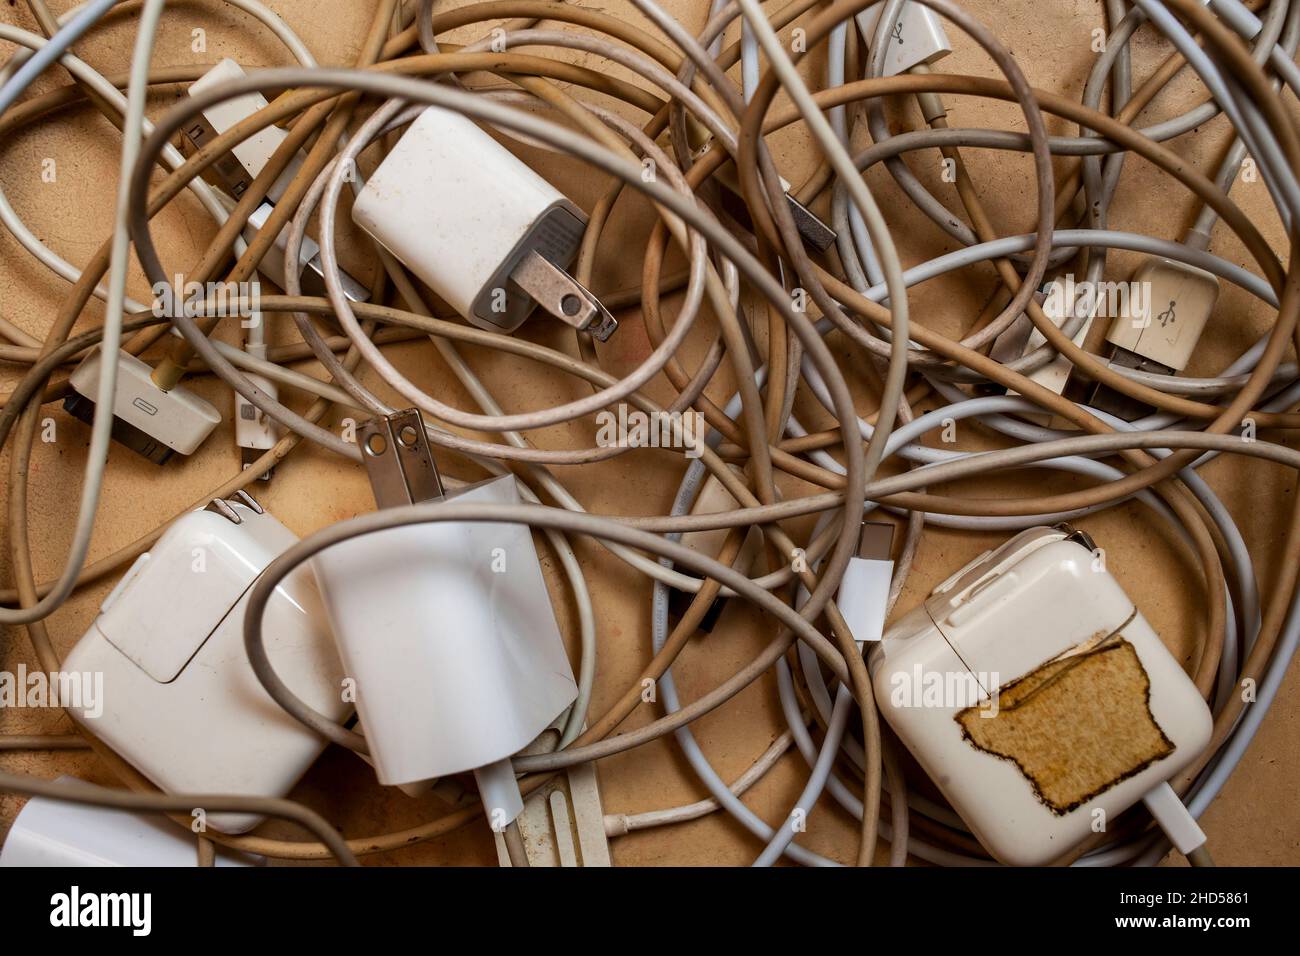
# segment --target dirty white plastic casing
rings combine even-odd
[[[239,392],[234,391],[234,411],[236,444],[248,453],[245,457],[244,468],[250,467],[248,458],[256,457],[275,446],[279,436],[275,422]],[[245,372],[246,377],[260,390],[273,399],[278,399],[278,385],[258,374]]]
[[[236,203],[266,165],[288,135],[283,129],[270,125],[233,147],[231,151],[219,157],[212,167],[233,200],[223,191],[217,195],[228,210],[233,211]],[[196,148],[201,148],[217,136],[266,107],[268,101],[259,93],[251,93],[209,107],[185,129],[186,134]],[[243,233],[245,242],[253,242],[304,160],[300,149],[266,192],[266,199],[248,217]],[[308,295],[324,295],[325,286],[321,276],[320,247],[309,235],[303,235],[295,274],[301,277],[302,293]],[[285,253],[288,229],[283,228],[258,264],[258,271],[281,289],[287,289]],[[234,61],[228,58],[221,61],[188,89],[191,96],[220,83],[246,76],[245,71]],[[367,301],[369,294],[351,275],[341,269],[339,277],[345,296],[353,302]]]
[[[921,3],[904,2],[899,17],[892,27],[882,71],[884,76],[894,76],[904,73],[920,64],[932,64],[953,51],[939,16]],[[859,29],[868,47],[874,40],[878,22],[884,3],[875,3],[855,15]]]
[[[28,801],[15,819],[0,849],[0,867],[189,867],[198,866],[194,836],[159,814],[136,813],[35,796]],[[233,852],[217,847],[215,865],[225,867],[258,865],[260,858]],[[55,782],[75,782],[75,777],[61,776]]]
[[[284,796],[323,750],[326,742],[285,713],[264,690],[248,662],[243,639],[244,613],[251,585],[270,562],[299,539],[273,516],[233,499],[226,503],[239,522],[205,509],[178,518],[148,553],[141,555],[102,604],[98,617],[65,660],[66,671],[103,673],[102,714],[73,709],[72,715],[166,793]],[[343,699],[342,673],[310,570],[299,567],[283,581],[266,607],[264,632],[268,656],[277,674],[296,695],[321,713],[342,721],[351,710]],[[209,813],[207,823],[221,832],[241,833],[261,821],[252,814]]]
[[[151,379],[152,370],[148,364],[127,352],[119,350],[117,379],[112,412],[119,420],[144,433],[166,448],[183,455],[191,455],[221,422],[221,415],[213,405],[186,388],[178,386],[168,391],[160,390]],[[91,401],[97,400],[103,352],[97,349],[88,355],[71,374],[70,383],[75,392]],[[138,449],[148,457],[155,457],[152,453]]]
[[[1216,304],[1220,289],[1219,279],[1209,272],[1171,259],[1152,256],[1135,272],[1131,284],[1147,289],[1146,313],[1136,316],[1131,308],[1121,310],[1108,330],[1107,341],[1128,351],[1178,371],[1186,367]]]
[[[1060,329],[1074,313],[1075,303],[1071,296],[1072,290],[1069,284],[1056,280],[1049,284],[1042,308],[1046,316]],[[1058,394],[1063,393],[1069,380],[1073,367],[1067,356],[1057,354],[1057,357],[1029,376],[1032,381]],[[1021,355],[1029,354],[1046,344],[1046,337],[1035,327],[1030,333]],[[1073,343],[1081,348],[1090,329],[1096,310],[1089,315],[1072,338]],[[1012,390],[1008,390],[1009,395],[1019,394]]]
[[[240,197],[264,167],[289,134],[284,130],[272,124],[234,146],[229,153],[218,159],[214,167],[236,199]],[[186,129],[186,134],[194,145],[200,148],[214,138],[267,106],[267,101],[260,93],[254,92],[229,99],[206,108]],[[191,85],[188,92],[193,95],[231,80],[244,78],[247,74],[235,60],[225,58]],[[278,201],[301,165],[302,157],[300,151],[293,158],[267,192],[267,198],[273,203]]]
[[[1001,862],[1013,865],[1042,865],[1055,860],[1092,834],[1098,808],[1110,820],[1193,761],[1209,742],[1213,718],[1199,692],[1111,574],[1095,565],[1093,552],[1056,529],[1034,528],[1021,533],[993,552],[985,552],[934,590],[927,602],[896,623],[870,652],[868,661],[877,698],[891,726],[980,841]],[[1060,815],[1037,798],[1030,782],[1013,761],[979,749],[965,739],[954,715],[979,701],[944,701],[942,706],[912,706],[899,688],[955,675],[995,676],[1001,688],[1101,633],[1108,634],[1121,627],[1149,678],[1149,714],[1173,745],[1173,751]],[[987,700],[982,684],[977,696]]]
[[[353,206],[353,220],[401,261],[469,322],[488,331],[510,332],[522,324],[535,307],[534,301],[510,280],[511,273],[528,252],[535,251],[561,269],[569,267],[579,247],[587,219],[578,207],[469,119],[444,109],[431,107],[420,114],[368,180]]]
[[[355,681],[357,708],[379,782],[386,785],[402,785],[484,767],[513,755],[535,739],[576,697],[577,689],[529,529],[523,525],[474,522],[438,522],[392,528],[339,543],[311,560],[347,675]],[[521,501],[514,476],[502,476],[448,494],[444,501],[515,504]]]

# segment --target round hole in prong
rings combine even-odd
[[[376,432],[367,436],[364,447],[367,453],[373,457],[380,457],[386,453],[388,446],[387,440],[382,433]]]
[[[581,307],[581,300],[576,294],[566,294],[561,300],[561,308],[565,315],[569,316],[573,316],[577,314]]]
[[[400,442],[407,447],[413,447],[417,444],[418,433],[414,426],[410,425],[404,425],[399,431],[398,437]]]

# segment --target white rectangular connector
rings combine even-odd
[[[288,135],[283,129],[271,125],[250,137],[219,158],[212,167],[230,195],[238,200],[261,172]],[[217,136],[266,107],[268,102],[259,93],[251,93],[208,107],[185,131],[195,148],[201,148]],[[244,241],[251,242],[262,228],[303,161],[303,153],[298,151],[267,192],[267,199],[249,217],[243,232]],[[325,295],[319,246],[310,236],[303,236],[297,269],[303,295]],[[281,289],[286,289],[284,252],[286,245],[285,230],[281,231],[257,267],[260,273]],[[222,60],[189,88],[191,95],[232,79],[246,77],[246,72],[234,61],[228,58]],[[365,302],[369,296],[368,290],[346,272],[340,270],[344,293],[353,302]]]
[[[267,451],[274,447],[279,438],[274,421],[240,393],[234,390],[235,426],[236,442],[241,451],[241,464],[246,470]],[[247,379],[274,400],[278,400],[278,386],[271,380],[251,372],[245,372]],[[264,480],[271,478],[269,471],[259,477]]]
[[[353,206],[353,220],[473,325],[490,331],[510,332],[518,328],[538,305],[559,319],[604,341],[618,325],[595,297],[564,271],[576,255],[588,220],[578,207],[469,119],[446,109],[431,107],[419,115],[368,180]]]
[[[229,500],[218,500],[175,521],[149,551],[141,555],[103,602],[95,621],[66,658],[63,670],[73,674],[102,674],[102,700],[69,710],[78,721],[167,793],[285,796],[323,749],[325,741],[282,710],[261,685],[247,659],[242,632],[249,591],[265,566],[299,539],[243,492]],[[299,567],[282,582],[266,607],[264,631],[268,655],[278,676],[311,707],[340,721],[351,711],[344,698],[341,670],[311,571]],[[210,813],[205,823],[224,833],[243,832],[261,821],[252,814]]]
[[[158,388],[151,379],[152,369],[145,362],[125,351],[118,351],[117,375],[112,412],[114,419],[112,433],[113,439],[155,463],[162,464],[175,454],[191,455],[221,422],[221,415],[213,405],[186,388],[178,386],[166,392]],[[102,352],[97,349],[86,357],[72,373],[69,381],[74,392],[64,400],[65,410],[87,424],[92,424],[101,374]]]
[[[1129,295],[1123,300],[1106,338],[1114,346],[1178,372],[1186,367],[1217,302],[1220,286],[1218,278],[1206,271],[1168,258],[1150,257],[1133,275]]]
[[[887,523],[864,522],[860,533],[858,553],[850,559],[837,593],[838,607],[855,641],[861,649],[866,643],[879,642],[882,638],[889,602],[894,566],[891,556],[893,535],[893,526]]]
[[[939,15],[921,3],[905,2],[896,21],[891,27],[883,69],[883,76],[895,76],[906,72],[919,65],[930,65],[953,51]],[[856,14],[856,20],[868,50],[875,38],[877,26],[884,4],[880,2],[868,7]]]
[[[357,709],[379,782],[398,786],[471,770],[480,771],[480,784],[519,794],[505,761],[534,740],[576,698],[576,685],[529,528],[523,525],[476,522],[434,522],[395,527],[342,542],[318,554],[311,562],[347,674],[355,680]],[[413,410],[362,424],[357,434],[380,507],[439,500],[443,493],[419,414]],[[520,503],[516,478],[507,474],[447,494],[445,502]],[[513,818],[507,807],[499,828]]]
[[[268,126],[235,146],[215,163],[213,168],[235,199],[240,198],[287,137],[287,132],[275,126]],[[240,122],[265,108],[269,104],[260,93],[252,92],[208,107],[186,127],[186,135],[196,148],[202,147]],[[246,72],[233,60],[226,57],[189,87],[190,94],[201,92],[231,80],[245,78]],[[298,153],[285,168],[266,194],[271,203],[278,201],[301,165],[302,157]]]
[[[706,478],[689,512],[693,516],[721,513],[734,510],[740,507],[739,503],[716,476],[710,473]],[[717,557],[729,532],[725,527],[704,531],[685,532],[679,542],[687,548],[712,558]],[[753,528],[747,533],[738,558],[732,565],[746,572],[760,551],[762,539],[758,528]],[[744,481],[743,472],[734,466],[728,466],[737,477]]]
[[[1046,337],[1035,327],[1027,314],[1023,315],[995,340],[990,355],[1000,362],[1007,362],[1024,357],[1046,344]],[[1042,312],[1059,329],[1074,315],[1078,290],[1072,279],[1054,280],[1047,285],[1041,304]],[[1057,394],[1064,394],[1074,368],[1068,357],[1058,354],[1053,360],[1027,376],[1030,380]],[[1097,300],[1085,297],[1083,301],[1091,312],[1072,338],[1074,345],[1082,347],[1097,311]],[[1013,396],[1020,393],[1008,388],[1007,394]],[[1040,417],[1051,419],[1049,415]]]
[[[1194,761],[1209,743],[1213,717],[1196,687],[1108,570],[1088,536],[1060,526],[1029,529],[975,560],[938,587],[922,605],[893,625],[868,656],[876,695],[888,722],[980,841],[996,859],[1011,865],[1043,865],[1061,857]]]

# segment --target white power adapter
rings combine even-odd
[[[243,619],[249,591],[264,567],[299,539],[244,492],[229,500],[218,500],[175,521],[149,552],[141,555],[103,602],[96,620],[64,661],[68,672],[103,674],[103,699],[95,711],[71,708],[78,721],[166,792],[284,796],[324,748],[326,742],[285,713],[264,690],[248,662],[243,643]],[[342,673],[310,570],[297,568],[277,589],[266,611],[267,650],[275,670],[297,695],[321,712],[342,721],[351,710],[343,696]],[[224,833],[243,832],[261,821],[254,814],[208,814],[207,824]]]
[[[13,822],[0,850],[0,867],[197,867],[196,843],[193,836],[159,814],[128,812],[72,801],[33,797],[24,806]],[[262,859],[217,847],[214,866],[241,867],[258,865]],[[74,777],[62,776],[56,782],[77,782]]]
[[[420,114],[368,180],[353,206],[352,219],[472,324],[489,331],[513,332],[539,304],[555,317],[605,342],[618,324],[597,298],[564,271],[577,253],[587,221],[582,210],[465,116],[432,106]]]
[[[312,564],[347,674],[355,681],[357,710],[379,782],[386,785],[403,785],[474,770],[489,818],[497,831],[516,818],[523,808],[509,758],[534,740],[576,698],[576,686],[529,529],[515,524],[437,522],[396,527],[339,543],[313,557]],[[399,506],[442,498],[442,488],[419,413],[412,410],[365,422],[357,432],[378,506]],[[520,500],[515,477],[508,475],[471,485],[447,495],[445,500],[516,504]]]
[[[175,454],[191,455],[221,422],[221,415],[213,405],[186,388],[179,386],[167,391],[160,389],[151,379],[152,370],[149,365],[126,351],[119,351],[116,386],[114,395],[112,439],[157,464],[163,464]],[[74,392],[63,401],[65,410],[88,425],[93,423],[102,363],[102,350],[96,349],[81,362],[71,375],[69,382]]]
[[[1199,756],[1210,740],[1213,719],[1200,693],[1110,573],[1087,535],[1062,526],[1026,530],[996,550],[981,555],[934,590],[926,602],[895,624],[868,655],[876,696],[891,726],[980,841],[1001,862],[1016,865],[1042,865],[1059,858],[1141,799],[1156,812],[1170,793],[1165,782]]]
[[[953,51],[939,16],[921,3],[906,2],[902,5],[898,18],[891,27],[882,71],[884,76],[895,76],[906,72],[920,65],[930,65]],[[868,7],[856,14],[858,27],[868,47],[874,40],[880,16],[884,6],[882,2]]]

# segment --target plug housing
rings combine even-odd
[[[431,107],[420,114],[368,180],[353,206],[353,221],[388,250],[471,324],[493,332],[513,332],[539,304],[555,317],[604,341],[618,325],[595,297],[564,271],[576,256],[588,220],[577,206],[470,120],[446,109]]]
[[[378,779],[384,785],[401,785],[498,765],[533,741],[575,699],[577,690],[530,531],[523,525],[476,522],[438,522],[395,527],[339,543],[311,559],[344,666],[356,683],[357,708]],[[418,411],[411,411],[363,423],[357,434],[380,507],[433,501],[519,504],[517,481],[509,475],[467,486],[444,496]],[[514,802],[501,825],[518,815],[523,803]],[[505,789],[516,788],[507,763]]]
[[[922,4],[906,1],[891,30],[883,67],[883,76],[894,76],[907,72],[916,66],[932,64],[953,51],[938,14]],[[857,13],[855,18],[868,49],[873,41],[884,3],[876,3]]]
[[[157,464],[163,464],[175,454],[191,455],[221,422],[221,415],[213,405],[186,388],[179,386],[167,391],[158,388],[151,378],[152,369],[145,362],[125,351],[119,351],[117,357],[118,369],[114,396],[112,436],[115,441]],[[88,425],[93,424],[102,363],[102,351],[97,349],[89,354],[72,373],[69,381],[74,392],[63,401],[65,410]]]
[[[1046,338],[1034,325],[1028,314],[1022,314],[1012,325],[996,338],[989,355],[996,360],[1005,363],[1024,357],[1046,344]],[[1071,278],[1053,280],[1044,287],[1040,305],[1046,317],[1060,329],[1073,315],[1077,304],[1076,287]],[[1055,358],[1027,376],[1032,381],[1057,394],[1064,394],[1073,372],[1073,365],[1067,357],[1058,353]],[[1095,305],[1072,339],[1074,344],[1082,349],[1096,313]],[[1046,426],[1054,417],[1049,413],[1021,413],[1023,417]],[[1008,388],[1004,394],[1015,396],[1021,393]]]
[[[1133,295],[1128,297],[1129,306],[1117,315],[1107,334],[1107,341],[1128,352],[1176,371],[1184,370],[1212,313],[1219,294],[1219,280],[1209,272],[1168,258],[1151,257],[1133,275],[1133,284],[1144,289],[1144,309],[1132,308]]]
[[[1130,293],[1124,300],[1107,334],[1107,340],[1112,347],[1108,365],[1162,375],[1171,375],[1185,368],[1217,301],[1220,286],[1217,277],[1201,269],[1168,258],[1150,257],[1134,274]],[[1091,400],[1094,407],[1131,421],[1150,413],[1151,407],[1100,382],[1093,389]],[[1135,294],[1139,289],[1140,297],[1135,303]]]
[[[214,163],[213,168],[229,193],[237,200],[241,197],[289,134],[277,126],[268,126],[238,144]],[[260,93],[252,92],[208,107],[186,127],[185,134],[196,149],[201,149],[218,136],[245,119],[265,108],[269,103]],[[233,59],[225,58],[192,84],[189,89],[191,95],[248,75]],[[303,162],[299,153],[285,168],[266,194],[271,202],[277,202]]]
[[[1198,690],[1097,556],[1090,539],[1068,527],[1030,529],[977,558],[934,590],[925,603],[897,622],[867,657],[877,697],[891,726],[981,842],[1000,861],[1014,865],[1043,865],[1062,856],[1092,833],[1098,820],[1107,823],[1192,762],[1209,743],[1213,718]]]
[[[280,708],[261,685],[248,662],[243,641],[243,620],[249,592],[264,567],[299,539],[243,492],[230,500],[218,500],[175,521],[149,551],[141,555],[105,599],[94,622],[64,661],[65,672],[104,674],[102,706],[69,708],[74,717],[165,792],[284,796],[324,748],[325,742]],[[297,695],[321,713],[342,721],[351,709],[343,700],[341,670],[310,569],[298,568],[283,581],[266,607],[266,648],[276,672]],[[208,824],[221,832],[239,833],[261,821],[253,814],[209,813]]]

